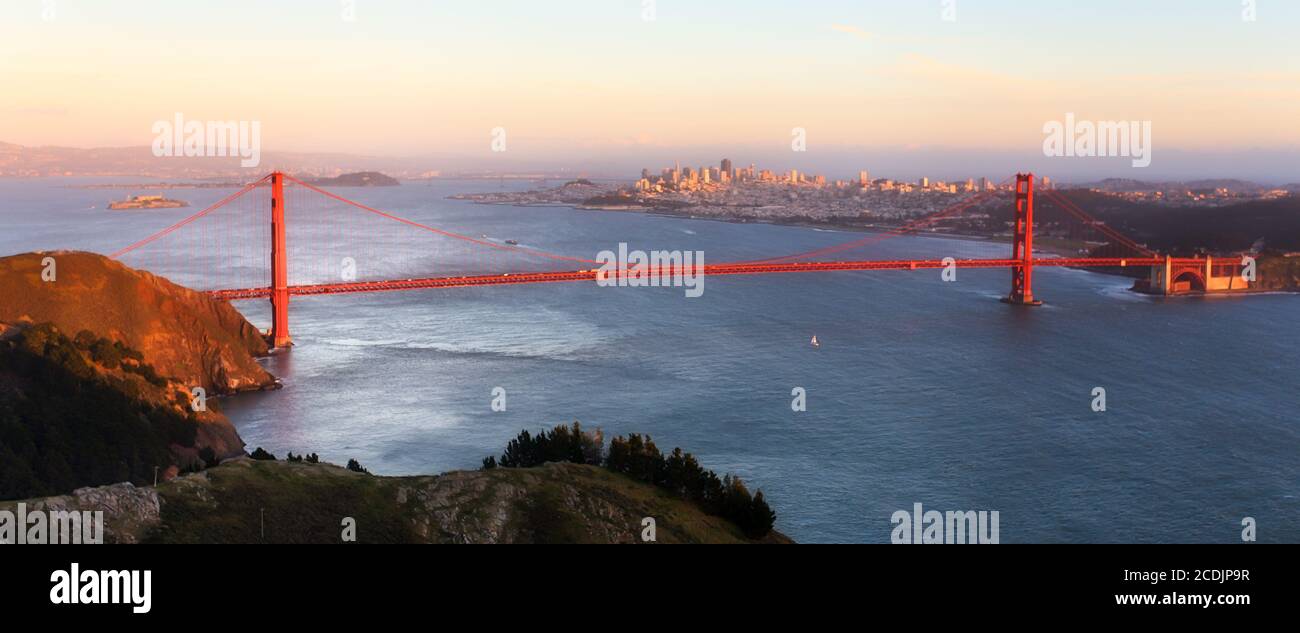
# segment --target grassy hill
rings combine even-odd
[[[793,541],[775,531],[760,541],[746,540],[739,528],[655,487],[593,465],[557,463],[530,468],[451,472],[436,476],[380,477],[327,464],[295,463],[238,458],[199,473],[182,476],[151,489],[120,486],[81,490],[77,494],[29,502],[29,508],[106,509],[106,538],[111,542],[177,543],[340,543],[345,516],[355,519],[357,542],[384,543],[640,543],[643,517],[655,518],[657,543],[788,543]],[[13,501],[0,504],[0,508],[12,510]]]

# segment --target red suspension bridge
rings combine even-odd
[[[269,298],[273,308],[270,336],[276,347],[290,345],[288,308],[291,296],[582,281],[595,281],[605,276],[652,277],[682,274],[681,267],[602,269],[600,260],[556,254],[501,241],[443,230],[356,202],[279,171],[252,182],[199,212],[109,255],[150,271],[177,270],[177,259],[203,269],[189,285],[226,300]],[[1035,267],[1152,267],[1151,283],[1164,292],[1209,288],[1213,279],[1234,275],[1238,262],[1232,260],[1174,259],[1151,251],[1086,213],[1059,191],[1038,191],[1052,217],[1035,216],[1036,196],[1033,174],[1015,176],[1011,254],[1005,259],[874,259],[862,257],[862,251],[875,243],[975,217],[1001,193],[996,187],[973,194],[957,203],[893,229],[832,246],[780,257],[703,265],[697,273],[709,276],[846,271],[964,268],[1010,268],[1013,283],[1005,302],[1015,305],[1039,305],[1032,288]],[[1036,227],[1057,245],[1071,245],[1080,256],[1038,256],[1033,249]],[[423,233],[429,240],[411,240],[411,233]],[[358,271],[358,262],[368,262],[365,272]],[[293,241],[287,223],[294,217]]]

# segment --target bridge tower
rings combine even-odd
[[[289,334],[288,319],[289,292],[288,285],[286,225],[285,221],[284,174],[277,171],[271,174],[272,193],[271,206],[272,239],[271,250],[271,300],[273,316],[271,335],[273,346],[277,348],[291,346],[292,342]]]
[[[1032,252],[1033,240],[1034,174],[1016,174],[1015,205],[1015,227],[1013,241],[1012,259],[1020,260],[1020,264],[1012,268],[1012,288],[1010,294],[1003,301],[1012,305],[1039,306],[1042,302],[1034,298],[1032,288],[1033,256]]]

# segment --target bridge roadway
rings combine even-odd
[[[530,272],[465,276],[455,276],[288,286],[289,295],[302,296],[445,288],[584,281],[596,281],[599,269],[553,272]],[[793,262],[784,263],[748,262],[704,265],[704,276],[824,272],[837,271],[941,269],[946,266],[945,260],[888,260]],[[1031,266],[1084,267],[1164,266],[1164,257],[1146,258],[1034,258]],[[206,293],[215,298],[234,300],[270,297],[272,289],[268,287],[213,290]],[[1024,263],[1017,259],[959,259],[955,261],[957,269],[992,268],[1014,268]],[[656,275],[657,269],[650,269],[650,275]],[[664,274],[676,272],[674,268]]]

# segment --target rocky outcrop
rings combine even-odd
[[[1300,256],[1288,256],[1278,253],[1272,253],[1259,258],[1258,282],[1254,287],[1259,290],[1282,291],[1300,291]]]
[[[160,523],[160,502],[156,489],[148,487],[137,487],[129,483],[120,483],[107,486],[77,489],[72,494],[25,501],[28,514],[34,511],[57,512],[103,511],[103,543],[138,544],[140,536],[154,530]],[[18,502],[0,502],[0,509],[15,513]]]
[[[275,379],[254,358],[268,353],[267,343],[258,331],[226,301],[218,301],[147,272],[131,269],[116,261],[93,253],[68,251],[26,253],[0,259],[0,321],[52,323],[71,336],[85,329],[140,351],[159,373],[207,390],[211,395],[269,388],[276,385]]]

